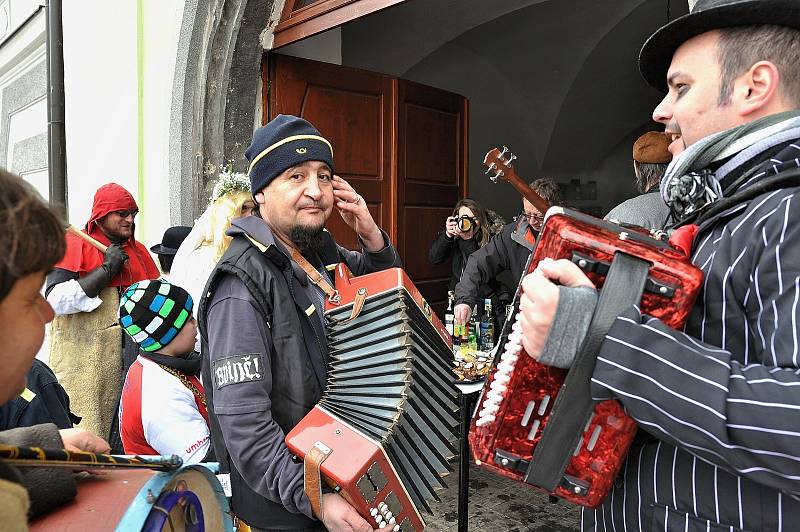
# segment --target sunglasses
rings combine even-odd
[[[119,210],[117,211],[112,211],[114,214],[122,218],[127,218],[131,216],[135,218],[138,213],[138,210]]]

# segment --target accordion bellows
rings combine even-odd
[[[442,478],[452,470],[449,461],[456,455],[459,401],[451,367],[452,350],[439,331],[444,329],[402,270],[394,269],[345,280],[353,290],[341,289],[341,279],[336,280],[343,302],[326,312],[330,362],[327,387],[316,408],[287,437],[287,445],[301,457],[305,448],[319,441],[334,450],[320,468],[328,482],[341,488],[344,496],[373,524],[380,526],[381,513],[375,514],[376,509],[385,508],[384,514],[397,521],[396,530],[422,530],[424,524],[416,508],[430,511],[428,500],[439,500],[435,490],[446,486]],[[354,439],[366,439],[380,446],[388,464],[373,456],[356,456],[361,442],[338,446],[332,433],[342,439],[347,432]],[[351,293],[366,287],[368,295],[358,316],[349,321],[353,307]],[[415,508],[402,504],[403,491]],[[393,486],[393,475],[401,484]]]

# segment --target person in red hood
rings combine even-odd
[[[114,182],[100,187],[95,193],[91,217],[84,228],[85,232],[108,247],[105,254],[77,236],[68,233],[66,237],[67,250],[64,257],[47,277],[45,294],[56,315],[51,326],[50,366],[71,398],[75,413],[84,418],[80,425],[100,436],[107,437],[113,449],[121,449],[115,418],[122,380],[128,365],[135,359],[138,349],[123,334],[117,323],[117,311],[120,293],[134,282],[159,278],[159,270],[145,246],[134,238],[135,222],[139,207],[132,195],[123,187]]]

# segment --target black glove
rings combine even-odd
[[[79,285],[81,286],[87,296],[91,298],[97,297],[102,290],[110,283],[114,276],[118,274],[128,257],[127,253],[120,246],[115,244],[108,247],[105,256],[103,264],[97,268],[89,272],[78,280]]]
[[[108,247],[105,253],[104,261],[102,267],[109,275],[112,278],[117,275],[122,268],[124,264],[129,258],[127,254],[120,245],[115,244]]]

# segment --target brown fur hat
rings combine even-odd
[[[646,133],[638,138],[633,145],[633,160],[642,163],[664,164],[670,162],[672,158],[672,154],[667,150],[671,140],[664,133],[655,131],[651,131]]]

